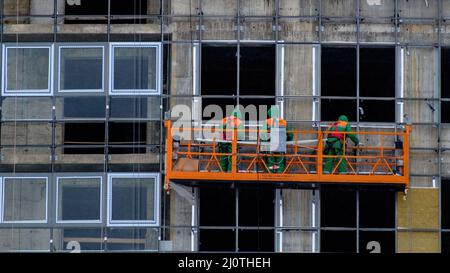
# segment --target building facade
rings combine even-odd
[[[184,251],[345,252],[450,252],[450,247],[450,82],[447,77],[450,69],[450,0],[176,0],[0,0],[1,79],[0,179],[0,251],[99,251]],[[184,105],[190,108],[192,124],[202,121],[204,107],[211,105],[279,105],[285,120],[299,131],[317,128],[346,113],[354,131],[392,131],[408,117],[412,123],[410,155],[411,166],[410,187],[407,193],[391,187],[309,183],[244,183],[224,182],[172,183],[168,193],[163,189],[166,161],[166,130],[164,120],[175,106]],[[378,145],[377,140],[364,139],[367,145]]]

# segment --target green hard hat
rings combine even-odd
[[[341,121],[348,122],[348,117],[347,119],[346,115],[341,115],[338,120]]]
[[[241,119],[242,117],[242,115],[238,107],[237,107],[233,110],[232,115],[235,117]]]
[[[273,105],[273,107],[272,105],[268,111],[268,113],[269,117],[273,118],[275,117],[279,117],[279,107],[275,105]]]

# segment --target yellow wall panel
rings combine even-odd
[[[435,232],[398,232],[397,243],[398,253],[439,253],[439,233]]]
[[[414,188],[409,190],[406,200],[404,200],[404,193],[398,193],[397,200],[397,219],[398,227],[429,229],[439,229],[439,193],[438,189],[424,189]]]

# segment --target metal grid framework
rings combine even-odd
[[[273,28],[272,37],[265,42],[295,46],[306,45],[316,46],[329,45],[341,45],[357,47],[357,73],[359,73],[359,47],[366,45],[390,45],[406,51],[413,49],[427,49],[436,51],[436,71],[440,72],[441,48],[449,46],[446,29],[450,15],[450,9],[444,0],[430,1],[429,5],[437,7],[434,16],[404,16],[399,12],[402,4],[402,0],[392,0],[393,9],[388,16],[369,17],[364,14],[361,10],[363,0],[355,0],[350,11],[351,17],[331,16],[323,12],[326,0],[312,1],[317,9],[313,13],[296,16],[285,16],[280,13],[281,0],[274,0],[272,16],[244,14],[241,8],[243,0],[236,0],[236,14],[229,15],[199,15],[203,8],[205,0],[189,1],[190,12],[182,14],[172,13],[165,0],[160,0],[160,13],[146,16],[106,16],[105,32],[96,33],[94,40],[101,42],[110,42],[122,39],[126,42],[145,41],[158,41],[168,48],[177,45],[193,46],[211,42],[202,38],[208,29],[204,27],[206,22],[225,20],[231,21],[235,26],[233,39],[239,53],[241,44],[245,42],[245,20],[260,20],[270,23]],[[1,13],[0,43],[13,42],[21,40],[56,43],[64,39],[64,32],[59,28],[65,15],[57,12],[60,1],[54,0],[53,15],[36,14],[32,16],[17,14],[4,14],[4,0],[0,2]],[[430,146],[411,147],[412,159],[417,154],[426,153],[433,155],[435,170],[425,173],[412,171],[412,186],[439,187],[441,177],[448,176],[443,158],[447,156],[447,147],[439,141]],[[153,24],[159,26],[159,34],[150,38],[136,30],[125,38],[119,37],[111,20],[115,18],[132,19],[146,19]],[[307,21],[314,24],[313,39],[283,40],[281,24],[289,20]],[[48,19],[52,24],[51,31],[38,37],[30,33],[13,30],[9,27],[22,20],[29,20],[33,18]],[[379,43],[368,42],[364,37],[364,28],[371,22],[384,22],[393,28],[393,39]],[[439,114],[443,102],[450,102],[450,98],[441,98],[440,89],[441,73],[437,73],[438,77],[435,86],[436,95],[428,97],[407,97],[399,95],[400,83],[397,84],[396,103],[409,101],[423,103],[432,102]],[[51,125],[52,138],[49,148],[50,163],[48,171],[56,173],[57,146],[55,138],[55,132],[58,118],[54,110],[60,94],[55,94],[51,99],[53,107],[50,118],[43,120]],[[325,35],[326,27],[343,22],[348,23],[354,27],[354,42],[333,41]],[[157,97],[162,107],[160,112],[159,129],[163,131],[162,119],[164,110],[169,108],[171,100],[187,98],[191,99],[193,95],[174,95],[169,92],[171,86],[170,73],[166,73],[164,81],[166,85],[162,94]],[[433,131],[441,141],[445,139],[448,125],[441,123],[441,117],[438,113],[437,119],[425,122],[413,122],[413,131]],[[434,33],[431,39],[411,39],[406,30],[408,25],[430,26]],[[190,24],[185,37],[173,39],[167,34],[167,26],[175,22]],[[185,228],[191,231],[192,225],[180,226],[165,225],[169,220],[162,217],[160,233],[162,239],[167,238],[167,229]],[[159,144],[150,146],[158,148],[159,158],[164,157],[164,135],[160,134]],[[429,230],[402,228],[397,228],[395,231],[450,232],[450,230],[433,229]],[[321,100],[320,94],[314,92],[312,96],[290,96],[294,98],[313,100]],[[102,166],[103,172],[110,172],[109,157],[105,152],[105,160]],[[160,161],[151,168],[164,172],[164,161]],[[6,146],[2,144],[2,148],[17,148],[32,147],[29,145],[18,145]],[[357,109],[360,101],[359,78],[357,75]],[[37,119],[25,120],[13,119],[8,122],[37,122]],[[307,121],[290,120],[294,123],[314,124],[315,120]],[[403,78],[403,65],[395,78]],[[167,70],[171,70],[169,53],[166,63]],[[108,113],[105,118],[106,122],[105,134],[107,140]],[[137,172],[141,168],[137,163],[131,167]],[[359,130],[361,126],[358,119],[353,125]],[[102,237],[110,230],[103,226]],[[110,96],[105,94],[106,105],[109,105]],[[167,204],[169,198],[163,198],[163,209]],[[236,88],[239,102],[239,83]],[[402,57],[397,55],[397,66]],[[53,235],[53,226],[47,227]],[[239,59],[237,60],[237,70],[239,75]],[[104,147],[106,153],[108,144],[106,140]],[[37,228],[25,224],[21,227]],[[288,95],[276,99],[289,98]],[[319,223],[319,236],[321,227]],[[199,59],[201,64],[201,53]]]

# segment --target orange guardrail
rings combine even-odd
[[[222,133],[230,130],[211,128],[213,136],[208,139],[200,137],[205,128],[173,128],[171,120],[166,120],[166,172],[165,189],[170,188],[170,181],[178,180],[209,181],[256,181],[326,183],[389,184],[409,187],[409,149],[411,126],[405,125],[391,131],[363,132],[351,132],[362,141],[364,145],[353,146],[344,141],[342,155],[325,155],[323,151],[329,131],[315,130],[292,130],[293,140],[286,143],[286,153],[275,153],[263,151],[262,147],[265,142],[261,140],[260,135],[263,131],[259,129],[233,129],[233,140],[221,140]],[[284,168],[275,174],[268,166],[269,156],[273,159],[283,158]],[[231,171],[224,170],[220,163],[225,157],[229,158],[231,163]],[[330,173],[324,172],[324,163],[328,160],[333,160],[333,167]],[[338,173],[338,165],[344,161],[348,167],[346,173]],[[232,149],[228,152],[219,152],[219,146],[226,142]],[[190,140],[180,139],[176,137],[180,132],[192,136]],[[254,137],[253,141],[246,140],[251,133]],[[238,139],[239,134],[245,135],[244,139]]]

